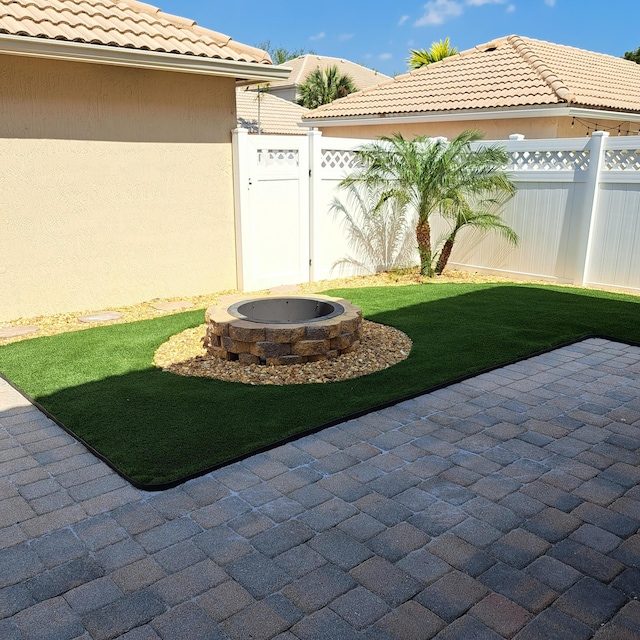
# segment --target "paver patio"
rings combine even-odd
[[[0,637],[4,640],[141,639],[186,640],[339,640],[514,639],[521,640],[638,640],[640,630],[640,348],[592,338],[471,379],[323,431],[156,494],[134,489],[31,405],[7,383],[0,380]]]

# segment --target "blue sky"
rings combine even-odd
[[[377,0],[322,0],[298,2],[230,0],[148,0],[165,11],[191,18],[203,26],[226,34],[239,41],[252,46],[269,39],[273,45],[290,49],[311,49],[322,55],[345,58],[374,68],[389,75],[405,72],[409,48],[428,48],[432,42],[447,37],[460,51],[505,35],[516,34],[619,56],[640,46],[640,0],[480,0],[432,0],[424,2]]]

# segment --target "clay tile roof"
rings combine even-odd
[[[640,112],[640,65],[622,58],[513,35],[477,47],[393,79],[378,86],[355,93],[310,112],[304,119],[367,116],[436,113],[445,111],[569,104],[575,106],[623,111]]]
[[[258,133],[258,100],[260,100],[260,132],[267,134],[289,134],[306,135],[307,129],[299,127],[297,123],[301,122],[302,116],[310,110],[301,106],[268,93],[260,93],[244,89],[236,89],[236,102],[238,122],[238,126],[248,129],[251,133]]]
[[[283,86],[298,85],[304,83],[309,74],[318,69],[325,69],[332,66],[337,66],[341,74],[350,76],[358,89],[365,89],[376,85],[384,81],[390,80],[389,76],[350,61],[343,59],[312,54],[306,54],[285,62],[286,66],[292,69],[290,76],[285,80],[271,82],[271,86]]]
[[[271,64],[271,60],[266,52],[234,41],[228,36],[198,26],[193,20],[169,14],[154,6],[133,0],[0,0],[0,33],[19,36],[50,39],[181,54],[234,61]]]

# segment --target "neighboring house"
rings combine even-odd
[[[528,138],[560,138],[585,136],[597,129],[610,131],[612,135],[636,135],[640,128],[640,65],[621,58],[513,35],[481,45],[371,88],[358,92],[312,111],[303,118],[306,126],[319,128],[325,136],[373,138],[398,132],[408,137],[423,135],[454,137],[464,129],[480,129],[487,139],[506,139],[511,134],[521,134]]]
[[[304,114],[310,110],[296,104],[270,94],[268,90],[258,92],[239,88],[236,91],[237,118],[238,126],[249,130],[250,133],[297,135],[306,135],[308,129],[300,126]]]
[[[231,131],[236,127],[236,86],[238,82],[267,82],[285,78],[289,71],[272,65],[266,52],[233,41],[230,37],[199,27],[196,23],[133,0],[0,0],[0,157],[0,320],[134,303],[155,298],[187,296],[236,286],[236,269]]]
[[[358,90],[368,89],[382,82],[390,80],[390,77],[358,64],[342,59],[312,54],[306,54],[285,62],[285,67],[292,69],[289,77],[283,80],[269,82],[269,94],[276,96],[295,103],[298,98],[298,86],[304,83],[308,76],[318,69],[324,70],[336,65],[341,75],[349,75],[353,81]],[[255,85],[252,89],[256,89]]]

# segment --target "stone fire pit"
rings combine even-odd
[[[207,326],[204,344],[208,354],[226,360],[238,360],[244,364],[289,365],[331,359],[354,350],[360,345],[362,318],[361,310],[347,300],[320,295],[300,296],[249,298],[237,301],[230,305],[225,301],[207,309],[205,318]]]

